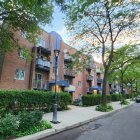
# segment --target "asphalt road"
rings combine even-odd
[[[114,114],[108,117],[94,121],[80,127],[75,128],[52,136],[42,139],[40,140],[140,140],[140,103],[136,103],[128,108]]]

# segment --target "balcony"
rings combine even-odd
[[[46,91],[49,90],[49,85],[46,81],[46,83],[42,83],[42,80],[37,80],[35,79],[33,83],[33,89],[36,90],[42,90]]]
[[[72,61],[72,57],[70,55],[66,54],[64,54],[64,61],[67,62],[71,62]]]
[[[102,83],[103,81],[103,79],[99,78],[97,78],[97,83]]]
[[[97,74],[100,74],[101,72],[100,68],[97,68],[96,71]]]
[[[36,68],[39,69],[46,71],[50,71],[50,62],[46,60],[42,60],[41,58],[37,58],[36,61]]]
[[[65,87],[65,91],[68,92],[75,92],[75,86],[71,85],[68,86],[70,87]]]
[[[51,52],[50,48],[47,48],[42,46],[38,46],[37,49],[38,54],[39,52],[50,55],[51,53]]]
[[[86,66],[86,70],[92,70],[94,67],[94,65],[92,64],[87,64]]]
[[[93,80],[93,76],[91,75],[89,75],[86,77],[87,81],[92,81]]]
[[[64,76],[71,77],[71,78],[75,78],[75,71],[74,70],[64,69]]]

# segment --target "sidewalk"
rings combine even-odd
[[[27,136],[20,138],[15,139],[18,140],[37,140],[53,134],[55,134],[63,131],[66,130],[76,127],[89,122],[106,116],[111,115],[111,114],[121,110],[133,104],[134,102],[133,103],[131,100],[130,105],[124,106],[126,105],[121,106],[119,102],[112,102],[111,105],[113,106],[114,110],[110,112],[99,112],[95,110],[95,106],[90,107],[86,107],[70,106],[70,110],[64,111],[58,111],[58,121],[60,121],[60,123],[58,124],[52,124],[52,129],[45,130],[32,135]],[[48,113],[44,115],[43,119],[46,120],[51,121],[52,119],[52,113]]]

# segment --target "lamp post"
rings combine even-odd
[[[55,71],[55,90],[53,98],[53,117],[51,122],[55,124],[59,123],[61,122],[57,121],[57,93],[56,89],[57,83],[57,79],[58,65],[58,58],[60,50],[59,50],[57,46],[54,50],[55,62],[55,67],[54,65]]]

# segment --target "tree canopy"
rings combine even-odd
[[[11,49],[17,45],[17,41],[18,41],[14,36],[13,32],[18,31],[22,31],[20,32],[26,33],[27,38],[31,40],[33,42],[35,41],[35,37],[39,32],[39,24],[48,24],[51,22],[54,4],[54,2],[61,6],[64,1],[64,0],[20,0],[0,0],[0,52],[5,51],[7,51]]]
[[[72,35],[74,39],[73,41],[75,41],[78,45],[82,46],[82,51],[89,51],[89,54],[93,54],[98,51],[102,57],[102,61],[104,68],[104,74],[103,83],[102,94],[106,94],[107,81],[109,70],[110,67],[113,60],[114,53],[116,49],[120,46],[125,43],[125,45],[127,40],[129,37],[129,41],[135,40],[134,39],[134,34],[138,37],[136,33],[137,31],[138,33],[139,24],[140,4],[139,0],[134,0],[136,1],[130,0],[125,0],[117,2],[113,2],[109,0],[100,0],[96,1],[90,0],[88,1],[77,0],[69,2],[71,3],[66,7],[68,7],[66,19],[66,24],[69,30],[72,31]]]

